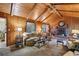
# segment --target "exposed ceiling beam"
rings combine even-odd
[[[10,15],[12,15],[13,3],[11,3],[10,11]]]
[[[13,16],[15,11],[15,6],[16,8],[15,4],[17,3],[11,3],[10,15]]]
[[[79,4],[79,3],[53,3],[54,5],[74,5]],[[52,3],[51,3],[51,4],[52,4]]]
[[[54,6],[48,3],[46,4],[44,5],[46,5],[50,8],[51,8],[53,13],[57,15],[61,18],[63,18],[63,16],[58,12]]]
[[[13,16],[14,15],[15,7],[15,3],[11,3],[10,11],[10,15]]]
[[[67,15],[63,16],[66,18],[78,18],[79,20],[79,17],[77,16],[65,16]]]
[[[54,13],[50,13],[46,18],[41,21],[43,22],[44,21],[52,15]]]
[[[33,11],[37,4],[35,3],[33,7],[27,17],[27,21],[28,20],[30,15]]]
[[[59,10],[57,11],[69,12],[79,12],[79,11],[67,10]]]
[[[35,21],[36,22],[41,16],[42,15],[46,12],[47,12],[48,8],[44,8],[46,9],[39,15],[40,16],[36,18]]]

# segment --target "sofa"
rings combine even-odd
[[[71,51],[69,51],[67,52],[62,56],[74,56],[74,53]]]
[[[66,52],[63,56],[79,56],[79,51],[73,51],[75,52],[70,51]]]
[[[33,33],[29,34],[25,34],[27,35],[23,38],[24,42],[24,45],[30,46],[34,46],[34,45],[39,38],[40,35],[41,37],[41,34]]]
[[[46,36],[48,41],[51,41],[51,36],[47,33],[33,33],[31,34],[26,34],[24,40],[23,38],[24,42],[24,45],[30,46],[34,46],[35,43],[42,37]]]
[[[75,39],[71,40],[69,40],[67,45],[69,49],[75,49],[75,45],[79,45],[79,40]]]

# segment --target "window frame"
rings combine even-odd
[[[49,28],[48,32],[50,32],[50,25],[46,23],[42,23],[42,25],[44,24],[49,26]],[[45,28],[45,32],[42,31],[42,26],[41,27],[41,32],[45,33],[46,33],[46,29]]]
[[[32,21],[26,21],[26,27],[25,31],[28,33],[30,32],[27,32],[27,23],[29,22],[30,23],[34,23],[35,27],[35,33],[36,31],[36,23]],[[31,32],[31,34],[32,34],[32,33]]]

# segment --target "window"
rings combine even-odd
[[[6,19],[4,18],[0,18],[0,31],[5,33],[6,31]]]
[[[36,29],[35,24],[36,23],[28,22],[27,21],[26,27],[27,25],[26,29],[27,33],[31,33],[35,32]]]
[[[47,24],[42,24],[42,32],[49,32],[49,25]]]
[[[0,18],[0,42],[1,46],[0,47],[5,46],[6,47],[6,36],[7,32],[6,34],[7,27],[6,22],[6,18]],[[2,43],[1,45],[1,42],[5,42],[4,44]]]
[[[79,35],[79,30],[74,29],[73,28],[72,33],[78,33]]]

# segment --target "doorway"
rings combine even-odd
[[[6,18],[0,18],[0,48],[5,48],[6,46],[6,44],[7,40],[6,42],[7,35],[6,37],[7,33],[7,27],[6,22]]]

